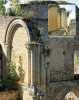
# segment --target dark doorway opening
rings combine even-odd
[[[3,52],[1,44],[0,46],[0,80],[4,79],[3,78]]]

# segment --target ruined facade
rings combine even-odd
[[[62,31],[60,26],[64,27],[63,29],[69,30],[67,28],[66,16],[67,17],[66,13],[67,13],[65,8],[60,9],[59,5],[55,2],[42,2],[40,3],[39,2],[31,3],[23,6],[24,10],[29,13],[31,11],[33,15],[33,17],[29,19],[24,16],[25,17],[21,17],[15,18],[17,17],[0,16],[0,45],[1,43],[0,52],[0,76],[1,80],[2,79],[7,77],[8,69],[7,63],[11,61],[16,64],[16,72],[19,78],[19,80],[18,84],[20,88],[22,100],[66,100],[73,99],[70,97],[77,98],[73,100],[78,100],[79,94],[79,79],[78,81],[79,74],[78,70],[79,70],[78,66],[78,62],[75,61],[75,56],[73,55],[77,55],[76,58],[77,59],[79,47],[79,43],[78,36],[76,33],[72,36],[67,36],[69,33],[69,31],[66,31],[67,35],[66,33],[64,37],[64,31]],[[63,16],[59,16],[63,14],[58,13],[58,11],[63,13],[64,18]],[[52,14],[53,9],[55,9],[53,13]],[[21,69],[21,74],[20,71],[20,67]],[[70,95],[70,96],[67,95],[71,94]],[[62,24],[61,22],[62,19]],[[49,32],[52,31],[51,33]]]
[[[48,15],[49,19],[48,20],[48,31],[51,32],[58,30],[59,32],[60,29],[64,29],[67,30],[67,20],[64,19],[67,19],[67,13],[66,9],[62,8],[60,8],[58,4],[52,4],[54,5],[50,4],[49,3]],[[52,12],[54,13],[51,13]],[[56,35],[56,34],[55,33],[55,35]],[[60,35],[61,35],[61,34],[60,33]]]

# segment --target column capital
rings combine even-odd
[[[29,42],[25,44],[26,48],[29,49],[33,49],[33,48],[38,46],[43,44],[33,41],[35,42]]]
[[[4,45],[8,45],[8,43],[4,43]]]

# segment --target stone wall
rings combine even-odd
[[[48,69],[48,76],[49,74],[48,78],[50,81],[67,80],[72,79],[74,74],[74,65],[75,67],[74,62],[74,55],[75,49],[76,49],[74,45],[76,45],[77,41],[78,40],[76,40],[72,37],[54,37],[50,39],[47,44],[50,51],[50,53],[48,57],[48,59],[49,65],[47,71]],[[78,49],[79,47],[77,47],[77,51]]]
[[[43,45],[49,47],[50,53],[47,57],[44,56],[45,52],[45,51],[42,50],[45,49],[41,47],[41,48],[36,45],[38,44],[33,44],[29,45],[31,46],[28,56],[30,56],[30,59],[28,59],[28,68],[25,67],[26,63],[23,65],[25,70],[24,70],[25,72],[28,71],[28,78],[27,80],[27,75],[26,73],[25,80],[26,81],[30,79],[29,83],[31,84],[29,85],[33,85],[33,83],[39,84],[38,86],[42,88],[40,91],[44,89],[46,90],[45,92],[48,96],[48,92],[50,95],[50,100],[61,100],[60,97],[61,99],[60,95],[63,96],[64,89],[66,91],[64,87],[66,84],[70,84],[66,86],[68,90],[68,88],[70,85],[71,83],[73,86],[69,88],[72,88],[76,86],[74,85],[78,86],[77,81],[74,81],[77,83],[72,84],[72,82],[68,83],[69,82],[65,82],[63,83],[65,84],[61,85],[61,82],[59,84],[59,81],[67,81],[71,80],[72,78],[71,74],[72,76],[74,69],[73,59],[74,47],[72,45],[76,43],[77,43],[77,48],[74,49],[78,49],[79,42],[77,39],[76,41],[74,37],[62,37],[58,36],[60,37],[52,37],[54,38],[49,37],[49,39],[46,43],[44,39],[45,45]],[[26,53],[25,42],[27,39],[24,37],[26,36],[21,34],[24,33],[26,34],[24,30],[23,31],[22,29],[17,32],[14,33],[16,33],[14,37],[13,43],[12,44],[8,42],[8,44],[14,45],[13,46],[14,48],[12,49],[15,49],[15,53],[21,53],[21,47],[23,49],[24,47],[24,50],[21,55],[24,56],[24,61],[26,60],[25,53]],[[1,16],[0,19],[0,42],[3,43],[4,43],[5,35],[7,27],[9,23],[14,17],[9,17]],[[41,24],[39,20],[38,27],[44,26],[43,25],[46,23]],[[51,95],[53,94],[53,96],[55,92],[55,97],[58,95],[57,99],[53,99],[55,98]],[[7,34],[13,36],[12,33],[9,33]],[[46,63],[48,63],[48,66],[46,66]],[[43,86],[39,85],[41,84],[45,85]],[[55,88],[53,86],[54,83],[54,86],[58,88]],[[7,50],[4,47],[5,51]],[[46,27],[48,26],[45,26],[42,28]],[[42,33],[44,32],[46,31],[42,31]],[[48,91],[47,91],[47,87],[48,87]],[[26,37],[28,38],[27,34]],[[17,56],[19,55],[14,54]],[[45,100],[47,99],[48,100],[47,97]],[[20,21],[22,21],[21,19]],[[10,37],[9,39],[11,39]],[[62,88],[62,92],[61,90]],[[47,29],[46,30],[47,32]],[[17,64],[17,61],[16,62]],[[57,94],[56,93],[57,91]]]
[[[4,39],[7,27],[8,27],[8,25],[13,18],[14,20],[14,17],[8,16],[0,16],[0,42],[4,42]]]
[[[73,62],[72,64],[73,60],[72,56],[73,52],[73,47],[71,47],[71,44],[75,41],[74,38],[70,37],[52,37],[54,38],[50,39],[48,43],[49,43],[48,46],[50,50],[50,58],[49,56],[50,61],[50,65],[53,69],[52,70],[62,71],[66,70],[65,71],[68,71],[70,68],[67,67],[72,66],[73,66]],[[66,66],[66,69],[65,68]]]

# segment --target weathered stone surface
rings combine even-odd
[[[76,80],[74,76],[74,54],[75,50],[79,50],[79,40],[73,36],[54,36],[53,38],[53,34],[49,35],[48,32],[48,19],[47,11],[45,15],[43,15],[41,19],[37,18],[40,17],[47,8],[47,4],[45,7],[40,14],[40,10],[39,10],[37,5],[35,8],[33,4],[32,7],[27,9],[28,11],[28,9],[36,11],[37,9],[38,13],[36,20],[35,18],[34,18],[30,20],[30,22],[25,18],[17,18],[5,16],[1,16],[0,19],[0,43],[2,47],[3,52],[5,56],[5,57],[2,58],[3,64],[5,71],[6,72],[4,76],[6,76],[6,75],[8,68],[6,65],[8,62],[6,62],[10,60],[17,64],[15,71],[16,70],[17,75],[20,77],[19,84],[22,97],[23,100],[28,100],[26,99],[33,100],[40,100],[38,99],[45,100],[63,100],[65,96],[68,92],[76,90],[78,87],[79,82],[78,79]],[[63,34],[63,30],[62,32],[61,30],[54,33],[57,34],[55,33]],[[20,70],[25,73],[19,73],[19,69]],[[40,4],[40,9],[42,9],[43,5],[41,6]],[[4,65],[4,61],[6,60],[5,67]],[[20,66],[21,68],[21,69],[19,68]],[[79,96],[78,93],[77,96]],[[38,40],[37,38],[38,35]]]

